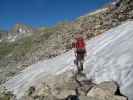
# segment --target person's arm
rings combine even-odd
[[[74,52],[74,53],[76,57],[76,40],[73,40],[72,44],[72,48]]]
[[[75,44],[76,43],[72,42],[72,48],[75,48]]]

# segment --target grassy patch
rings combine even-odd
[[[32,37],[27,37],[25,38],[24,38],[18,41],[15,41],[18,43],[14,43],[14,47],[13,54],[16,58],[17,55],[19,57],[26,56],[24,55],[32,49],[33,42]]]
[[[2,43],[0,43],[0,59],[4,57],[13,51],[14,47],[13,44],[8,43],[4,42]]]

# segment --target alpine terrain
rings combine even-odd
[[[30,26],[17,24],[10,32],[7,32],[7,35],[1,35],[4,32],[0,32],[1,38],[0,45],[0,67],[1,91],[0,95],[0,99],[6,97],[6,100],[71,100],[128,100],[133,100],[133,40],[133,0],[120,0],[119,5],[114,8],[113,3],[109,6],[89,14],[80,17],[76,20],[72,22],[66,22],[60,23],[54,27],[50,28],[42,27],[43,28],[34,29]],[[84,67],[84,76],[80,75],[76,75],[76,67],[73,62],[75,58],[74,51],[72,50],[71,43],[74,34],[80,30],[82,30],[84,35],[86,36],[87,54],[85,58]],[[3,93],[6,89],[7,93]],[[75,98],[78,97],[78,99]]]

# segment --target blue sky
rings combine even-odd
[[[12,28],[16,23],[19,23],[31,25],[34,27],[48,26],[52,26],[62,21],[70,21],[74,20],[78,17],[82,15],[86,14],[99,8],[100,8],[110,2],[112,0],[0,0],[0,28],[6,29],[8,30]]]

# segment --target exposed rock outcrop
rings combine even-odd
[[[22,100],[127,100],[127,98],[123,96],[117,95],[115,95],[115,92],[117,91],[117,87],[118,88],[116,83],[112,81],[104,82],[103,82],[99,84],[94,84],[92,81],[88,80],[84,81],[80,81],[80,82],[82,85],[82,86],[78,83],[76,81],[74,78],[75,77],[71,77],[62,79],[63,76],[65,76],[65,74],[62,74],[60,77],[60,75],[53,78],[53,77],[47,80],[45,84],[43,82],[43,84],[40,88],[36,89],[34,89],[34,93],[32,90],[32,94],[31,94],[27,96],[25,95]],[[27,91],[31,91],[31,87],[30,89]],[[58,80],[57,78],[58,76]],[[54,78],[54,82],[53,80]]]

